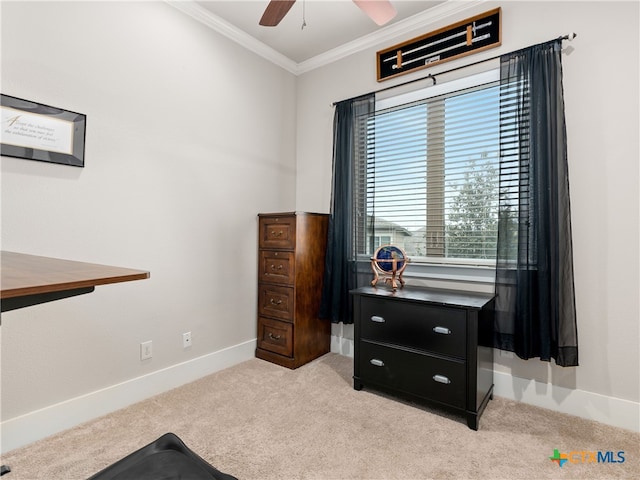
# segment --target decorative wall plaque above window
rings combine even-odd
[[[377,52],[377,80],[382,81],[393,77],[422,69],[501,45],[501,8],[495,9],[399,44]]]

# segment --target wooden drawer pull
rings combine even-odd
[[[375,366],[382,367],[384,366],[384,362],[382,360],[376,359],[372,359],[371,358],[370,363]]]
[[[433,330],[435,333],[448,335],[451,334],[451,330],[445,327],[437,326],[433,328]]]
[[[446,376],[440,375],[437,374],[432,377],[434,381],[445,384],[449,384],[452,382]]]
[[[274,335],[270,332],[268,335],[268,337],[272,340],[273,340],[277,341],[281,339],[281,335]]]
[[[385,323],[385,321],[384,317],[373,315],[375,316],[371,316],[371,320],[372,322],[381,323]]]
[[[282,300],[280,300],[280,299],[276,301],[275,299],[271,298],[270,300],[270,304],[275,305],[280,305],[282,304]]]

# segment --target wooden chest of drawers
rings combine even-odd
[[[480,416],[492,395],[493,385],[493,351],[489,346],[492,325],[493,295],[421,288],[407,287],[394,292],[386,288],[363,287],[352,292],[354,296],[354,389],[359,390],[366,386],[383,389],[410,398],[438,403],[465,413],[469,427],[477,431]]]
[[[330,321],[318,319],[318,314],[321,296],[328,223],[328,215],[311,213],[292,212],[286,213],[259,214],[258,289],[258,322],[256,357],[290,368],[296,368],[328,352],[330,348]]]

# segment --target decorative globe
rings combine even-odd
[[[393,259],[396,259],[396,271],[404,267],[405,259],[405,253],[398,247],[391,245],[385,245],[377,249],[375,256],[376,263],[380,268],[386,272],[393,272]]]
[[[410,260],[402,249],[393,245],[383,245],[376,250],[371,258],[371,265],[375,277],[371,283],[372,286],[376,286],[381,277],[385,282],[391,285],[393,290],[398,289],[398,281],[402,287],[405,283],[402,278],[402,274]]]

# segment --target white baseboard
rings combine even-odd
[[[256,343],[254,339],[249,341],[118,384],[5,421],[0,424],[1,438],[0,452],[4,453],[128,406],[247,360],[254,358]],[[574,390],[515,377],[503,372],[494,372],[494,394],[501,397],[634,431],[640,431],[640,403],[602,395],[582,390]],[[332,336],[331,351],[353,357],[353,340]]]
[[[255,357],[256,339],[249,341],[175,365],[93,392],[4,421],[0,424],[1,438],[0,452],[4,453],[128,406]]]
[[[621,428],[633,431],[640,432],[640,403],[577,389],[571,389],[550,384],[546,384],[513,376],[507,373],[494,371],[494,394],[501,397],[540,407]]]
[[[570,389],[550,384],[546,384],[513,376],[507,373],[494,371],[494,395],[532,405],[621,428],[638,432],[640,431],[640,403],[577,389]],[[331,351],[353,358],[353,340],[333,335],[331,341]]]

